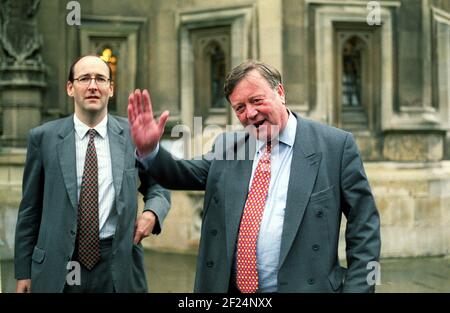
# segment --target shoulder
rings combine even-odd
[[[122,128],[127,129],[129,128],[129,123],[127,118],[120,116],[109,114],[108,117],[111,121],[118,123]]]
[[[123,117],[109,114],[108,117],[108,128],[118,133],[119,133],[123,130],[125,134],[129,134],[130,132],[129,124],[128,119]]]
[[[46,122],[43,124],[39,126],[32,128],[29,132],[29,136],[33,137],[37,137],[49,134],[56,134],[68,123],[70,123],[70,120],[74,118],[71,114],[70,116]]]

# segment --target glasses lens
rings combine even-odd
[[[89,83],[91,79],[90,76],[86,75],[84,76],[82,76],[78,78],[79,83],[82,84],[87,84]]]
[[[108,81],[108,80],[105,76],[99,75],[98,74],[95,78],[96,83],[99,85],[105,85]]]

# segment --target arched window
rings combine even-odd
[[[205,124],[214,124],[226,125],[229,115],[229,107],[223,93],[223,87],[226,75],[229,69],[230,61],[230,31],[229,27],[211,27],[192,30],[190,34],[193,46],[194,66],[194,95],[195,100],[194,111],[194,116],[201,116]]]
[[[362,105],[362,75],[363,67],[362,59],[365,46],[364,42],[358,36],[353,36],[344,43],[342,54],[342,90],[342,106],[359,107]]]
[[[379,66],[375,64],[374,52],[370,51],[374,44],[374,34],[368,31],[362,31],[350,29],[338,29],[337,33],[336,68],[337,76],[336,87],[336,110],[335,112],[338,126],[351,131],[367,131],[373,129],[373,84],[376,82],[374,74],[376,70],[373,66]]]
[[[216,41],[212,41],[206,49],[206,55],[209,55],[210,63],[210,72],[211,106],[213,108],[221,108],[225,107],[225,100],[223,92],[223,88],[226,72],[226,65],[225,54],[220,46]]]

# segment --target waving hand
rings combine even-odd
[[[164,111],[157,122],[153,117],[153,113],[151,101],[149,93],[145,88],[142,93],[138,88],[132,93],[130,95],[128,101],[128,118],[130,126],[132,138],[136,146],[137,150],[139,156],[146,156],[154,150],[163,134],[165,125],[169,116],[169,111]]]

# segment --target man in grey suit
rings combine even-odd
[[[248,132],[228,133],[218,136],[211,152],[195,160],[177,160],[158,144],[168,117],[167,111],[162,114],[158,122],[153,119],[151,102],[148,92],[136,90],[129,98],[128,112],[132,137],[136,144],[140,164],[163,186],[170,189],[205,190],[203,218],[195,284],[195,292],[374,292],[374,269],[376,272],[380,251],[380,224],[379,217],[358,149],[352,135],[347,132],[302,118],[287,108],[280,72],[266,64],[255,61],[247,61],[234,68],[225,80],[224,92],[236,115]],[[346,244],[347,270],[340,266],[338,255],[339,233],[342,213],[347,217]]]
[[[147,292],[147,284],[143,264],[143,249],[140,241],[152,232],[158,235],[170,205],[169,193],[157,184],[147,175],[140,173],[141,183],[139,190],[144,196],[145,206],[144,211],[137,219],[137,180],[138,172],[135,159],[135,148],[132,144],[127,119],[107,114],[108,99],[113,95],[112,74],[108,64],[95,55],[80,57],[71,65],[67,87],[67,94],[74,99],[74,115],[47,123],[31,130],[29,135],[27,156],[23,180],[23,195],[18,214],[15,243],[15,274],[17,281],[16,292]]]

